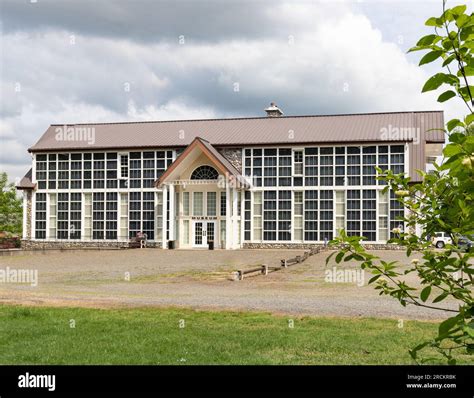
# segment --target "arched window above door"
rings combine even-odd
[[[217,170],[212,167],[207,165],[203,165],[196,168],[193,172],[191,176],[191,180],[217,180],[219,175],[217,171]]]

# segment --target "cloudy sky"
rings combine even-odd
[[[50,124],[139,120],[186,119],[264,115],[263,109],[274,100],[287,115],[443,109],[436,101],[437,94],[419,94],[423,83],[440,65],[418,68],[420,53],[405,54],[422,35],[432,32],[422,24],[428,17],[441,15],[441,0],[357,1],[221,1],[91,0],[0,0],[2,36],[0,46],[0,171],[8,171],[11,181],[20,178],[28,170],[30,159],[27,148],[35,143]],[[453,102],[443,106],[448,118],[464,110]],[[449,1],[450,6],[466,2]]]

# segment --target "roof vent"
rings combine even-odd
[[[266,108],[265,111],[266,112],[268,117],[279,117],[283,115],[283,113],[279,107],[273,102],[270,105],[270,107]]]

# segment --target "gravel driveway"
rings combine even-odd
[[[377,291],[366,284],[371,275],[365,275],[365,284],[359,287],[357,283],[325,282],[325,271],[337,265],[333,261],[326,268],[325,259],[330,252],[320,253],[311,257],[305,262],[265,276],[253,277],[239,281],[231,281],[232,271],[258,264],[279,265],[279,260],[303,254],[302,250],[255,250],[217,251],[183,250],[136,249],[132,250],[77,251],[51,252],[8,257],[0,257],[0,269],[38,269],[39,283],[36,287],[24,284],[0,283],[0,303],[19,303],[33,305],[85,306],[96,307],[127,306],[181,306],[204,309],[260,310],[293,315],[364,317],[379,317],[399,319],[443,319],[447,313],[411,306],[404,308],[394,299],[379,296]],[[410,261],[402,251],[374,251],[386,261],[400,260],[406,263]],[[357,270],[356,263],[348,262],[338,265],[338,270]],[[443,306],[450,307],[455,303],[443,302]]]

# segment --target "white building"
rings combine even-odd
[[[400,226],[403,212],[392,193],[383,194],[383,182],[377,180],[375,166],[405,173],[415,181],[419,180],[417,169],[425,170],[427,164],[440,153],[444,140],[443,127],[443,113],[438,111],[311,116],[285,116],[273,103],[267,110],[267,117],[179,121],[52,125],[29,151],[32,156],[32,168],[17,186],[24,191],[24,246],[125,246],[139,233],[147,234],[148,246],[186,248],[207,248],[210,241],[218,248],[263,247],[287,247],[318,244],[331,239],[343,228],[351,235],[364,235],[369,243],[382,244],[389,239],[391,229]]]

